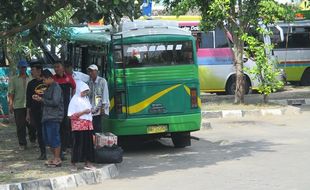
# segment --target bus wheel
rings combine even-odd
[[[191,144],[190,132],[178,132],[174,133],[171,133],[172,142],[173,142],[175,148],[183,148],[187,146],[190,146]]]
[[[304,72],[302,76],[300,84],[303,86],[310,86],[310,68],[307,68]]]
[[[235,94],[236,86],[236,76],[234,75],[232,76],[231,76],[227,82],[226,87],[226,94],[230,95],[234,95]],[[245,94],[249,94],[250,93],[250,89],[251,85],[250,81],[247,76],[246,78],[245,76]]]

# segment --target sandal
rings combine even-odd
[[[91,165],[86,165],[85,164],[84,169],[89,170],[96,170],[96,167],[95,167]]]
[[[70,166],[70,171],[73,172],[77,172],[78,171],[78,167],[74,166],[72,166],[71,168]]]
[[[48,160],[43,164],[46,165],[50,165],[54,163],[53,160]]]
[[[62,162],[60,161],[51,161],[53,162],[47,165],[49,167],[61,167],[62,166]]]

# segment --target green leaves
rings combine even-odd
[[[143,0],[87,0],[83,1],[69,0],[15,0],[14,1],[8,0],[2,0],[0,6],[0,27],[0,38],[11,36],[23,31],[29,29],[45,22],[47,18],[50,20],[49,16],[64,17],[64,15],[59,15],[64,13],[64,11],[59,11],[64,8],[67,9],[68,4],[74,14],[67,18],[77,21],[78,23],[89,22],[95,22],[104,17],[106,22],[111,23],[118,22],[124,16],[128,16],[131,18],[135,16],[140,17],[140,6],[143,2]],[[67,24],[69,20],[59,20],[58,23],[62,21]]]
[[[271,24],[276,22],[280,20],[292,21],[293,20],[295,16],[295,12],[291,6],[282,5],[278,3],[273,0],[262,0],[259,4],[259,15],[264,24]]]
[[[1,0],[0,7],[0,40],[6,41],[5,46],[7,56],[11,65],[21,57],[29,59],[33,56],[43,54],[41,49],[47,42],[51,45],[56,46],[63,43],[70,35],[70,31],[64,29],[69,25],[74,24],[78,24],[88,22],[98,22],[102,17],[107,24],[118,22],[123,16],[127,16],[131,18],[140,16],[140,6],[144,0],[83,0],[81,1],[71,0],[6,0]]]
[[[253,80],[257,79],[259,82],[258,92],[267,96],[271,93],[283,87],[284,83],[280,80],[281,73],[277,66],[277,60],[267,54],[272,50],[272,45],[268,45],[252,36],[249,36],[247,33],[242,36],[242,40],[246,42],[248,46],[246,50],[247,56],[250,57],[250,54],[256,63],[256,66],[251,69],[246,70],[254,76]],[[256,29],[261,35],[271,34],[271,32],[264,28],[260,27]]]
[[[262,35],[267,35],[268,31],[261,29],[261,23],[266,25],[274,23],[280,20],[293,20],[295,11],[291,7],[277,3],[275,0],[164,0],[165,5],[175,13],[179,15],[191,9],[198,9],[202,14],[201,28],[206,31],[212,30],[216,27],[221,27],[231,34],[232,36],[236,67],[242,68],[243,61],[239,58],[243,56],[243,47],[245,41],[249,47],[246,52],[250,55],[254,55],[254,58],[257,64],[255,68],[252,72],[260,82],[259,91],[264,94],[269,94],[283,85],[282,82],[276,79],[280,71],[274,69],[275,64],[274,61],[268,60],[265,50],[271,48],[260,42],[258,36],[250,35],[249,33],[251,28],[255,28]],[[237,70],[237,75],[241,76],[240,72],[244,71]],[[242,100],[241,96],[236,98]]]

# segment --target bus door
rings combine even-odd
[[[98,66],[99,71],[98,75],[107,79],[108,81],[107,60],[107,46],[91,46],[79,44],[70,44],[71,48],[69,49],[69,53],[68,57],[75,71],[79,71],[85,73],[87,73],[87,69],[89,65],[94,64]]]

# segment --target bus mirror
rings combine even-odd
[[[243,63],[246,63],[248,60],[248,58],[244,57],[243,58]]]
[[[280,26],[276,25],[275,24],[276,29],[280,32],[280,39],[282,43],[284,40],[284,34],[283,30]]]

